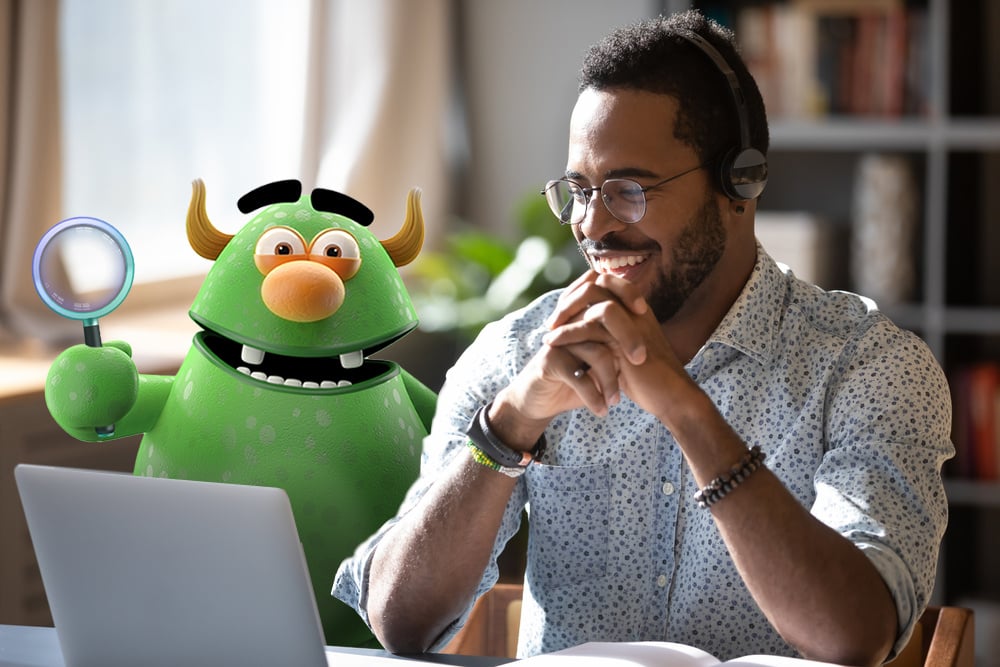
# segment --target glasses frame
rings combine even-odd
[[[648,186],[642,186],[632,178],[608,178],[599,186],[584,187],[576,181],[566,177],[548,181],[540,193],[545,197],[550,209],[561,225],[574,225],[579,224],[585,219],[595,192],[600,192],[602,201],[606,209],[615,219],[627,224],[636,224],[644,218],[647,208],[646,193],[688,174],[707,167],[709,163],[702,163]],[[625,220],[618,216],[608,204],[603,191],[607,183],[622,182],[630,182],[637,186],[643,197],[642,212],[636,220]],[[554,203],[549,196],[549,191],[559,183],[566,183],[578,188],[584,197],[583,211],[578,220],[564,222]]]

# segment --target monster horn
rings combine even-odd
[[[414,260],[420,251],[424,238],[424,222],[420,204],[421,192],[420,188],[412,188],[407,195],[406,216],[402,227],[396,235],[381,242],[383,246],[397,267],[403,266]]]
[[[205,184],[200,178],[192,182],[192,195],[187,214],[186,227],[189,243],[198,255],[210,260],[215,260],[223,249],[233,237],[233,235],[225,234],[214,227],[208,217],[205,205]]]

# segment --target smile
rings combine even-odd
[[[601,273],[607,273],[615,271],[619,269],[635,266],[642,263],[646,260],[646,256],[640,255],[628,255],[612,257],[600,257],[591,255],[591,259],[594,269]]]
[[[236,342],[213,332],[203,331],[195,339],[224,365],[254,380],[268,384],[308,390],[326,390],[346,387],[378,376],[386,370],[380,362],[366,362],[363,351],[359,350],[334,357],[299,357],[279,354]]]

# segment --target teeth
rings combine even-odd
[[[263,360],[265,356],[265,351],[247,345],[243,345],[241,352],[241,359],[248,364],[259,365]]]
[[[645,256],[640,256],[633,255],[629,256],[625,256],[606,258],[593,258],[599,269],[603,271],[612,271],[627,266],[634,266],[645,261]]]
[[[310,389],[343,387],[352,385],[351,381],[343,380],[338,381],[326,380],[319,383],[312,381],[304,381],[294,378],[286,378],[276,375],[268,375],[261,371],[252,371],[249,366],[239,366],[236,370],[255,379],[278,385]],[[246,364],[257,365],[261,364],[266,356],[263,350],[247,345],[242,345],[241,358]],[[362,366],[364,362],[364,356],[362,350],[340,355],[341,365],[345,368],[356,368]]]
[[[269,376],[264,373],[259,371],[251,372],[249,368],[242,366],[237,368],[239,372],[258,380],[265,381],[271,384],[282,385],[292,387],[299,387],[308,389],[329,388],[334,388],[352,386],[352,382],[345,380],[335,381],[329,380],[325,380],[320,383],[313,381],[304,381],[294,378],[283,378],[274,374]]]
[[[350,353],[340,355],[340,360],[341,364],[345,369],[352,368],[357,368],[363,365],[364,361],[363,351],[357,350]]]

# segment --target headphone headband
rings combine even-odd
[[[721,161],[719,177],[722,190],[732,199],[744,200],[753,199],[759,196],[767,183],[767,166],[765,156],[758,150],[752,147],[750,138],[749,115],[745,97],[737,75],[727,61],[709,41],[700,35],[689,31],[679,31],[675,33],[697,48],[709,58],[726,80],[733,101],[739,124],[740,145],[728,150]]]

